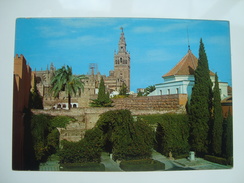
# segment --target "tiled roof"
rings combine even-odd
[[[198,64],[198,60],[192,53],[190,49],[187,54],[182,58],[180,62],[178,62],[176,66],[167,73],[161,77],[164,77],[176,75],[194,75],[194,72]],[[215,74],[211,71],[210,70],[210,75],[214,76]]]

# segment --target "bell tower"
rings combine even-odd
[[[121,26],[121,33],[118,45],[118,50],[117,54],[115,51],[114,56],[114,74],[117,80],[117,90],[118,92],[123,83],[125,83],[129,93],[130,89],[130,54],[127,52],[126,47],[126,42],[125,40],[123,28]]]

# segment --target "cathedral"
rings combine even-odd
[[[123,83],[126,85],[128,93],[130,90],[130,55],[126,48],[127,45],[123,29],[121,26],[121,31],[120,38],[118,44],[118,51],[114,53],[114,70],[110,70],[108,76],[102,74],[98,71],[98,67],[96,63],[89,64],[89,72],[85,75],[87,79],[83,79],[84,85],[84,93],[81,94],[81,96],[73,96],[72,99],[75,106],[84,107],[88,107],[91,99],[97,98],[99,83],[102,76],[104,80],[105,86],[110,93],[118,93]],[[56,69],[52,63],[46,70],[40,71],[35,71],[36,79],[36,84],[38,89],[44,100],[44,106],[50,105],[50,101],[54,100],[50,94],[51,84],[51,80],[55,73]],[[58,102],[63,103],[67,102],[67,97],[65,92],[61,92],[59,96]]]

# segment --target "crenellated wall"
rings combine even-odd
[[[78,141],[84,137],[85,131],[94,127],[101,114],[110,110],[127,109],[131,111],[133,115],[139,115],[165,113],[173,112],[178,113],[185,113],[185,105],[187,101],[187,95],[181,94],[180,95],[176,95],[143,97],[139,97],[118,99],[114,99],[114,104],[113,102],[114,107],[100,107],[78,108],[73,108],[70,110],[59,109],[57,110],[31,110],[36,114],[43,113],[56,116],[58,115],[70,116],[75,117],[78,121],[72,122],[65,128],[59,128],[60,136],[60,141],[65,139],[69,141]]]
[[[12,166],[14,170],[23,170],[24,166],[23,142],[24,140],[24,120],[25,114],[23,109],[28,108],[29,97],[31,86],[31,77],[32,79],[31,69],[26,63],[26,61],[23,55],[18,56],[17,54],[14,59],[14,67],[13,88],[13,142],[12,147],[13,145],[13,151],[12,155],[13,159],[12,162]]]
[[[139,110],[143,110],[166,111],[173,111],[178,112],[176,111],[182,110],[182,106],[184,106],[186,104],[187,100],[187,95],[185,94],[177,94],[173,95],[169,95],[151,96],[136,97],[130,98],[131,97],[125,98],[120,98],[112,100],[115,102],[113,104],[115,108],[120,109]]]

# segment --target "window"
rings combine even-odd
[[[162,90],[160,90],[160,95],[162,95]]]
[[[168,95],[170,95],[170,89],[168,89],[167,92]]]
[[[176,94],[179,94],[179,88],[176,88]]]
[[[120,63],[122,63],[122,58],[120,58]]]

